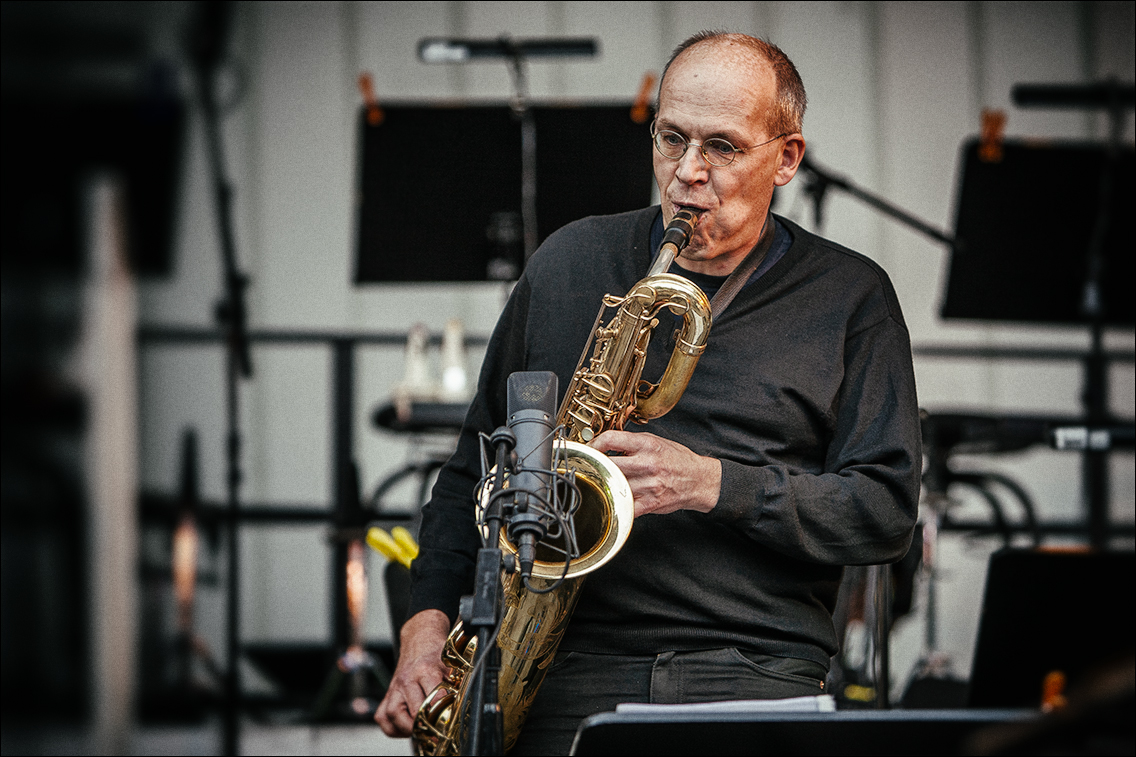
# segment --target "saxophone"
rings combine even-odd
[[[501,654],[498,693],[503,716],[505,752],[511,750],[570,619],[585,576],[613,559],[629,536],[634,516],[632,495],[625,477],[607,456],[585,445],[603,431],[623,428],[628,421],[643,423],[666,414],[679,401],[705,347],[711,323],[710,304],[701,289],[686,278],[665,272],[687,243],[699,219],[696,211],[681,209],[665,230],[663,243],[649,272],[623,298],[607,294],[558,412],[557,425],[566,428],[566,438],[559,442],[560,473],[573,472],[582,498],[574,523],[581,556],[572,561],[567,572],[556,550],[540,544],[528,591],[518,572],[502,573],[505,612],[497,642]],[[463,743],[469,703],[466,691],[477,647],[476,634],[467,633],[459,619],[448,637],[442,656],[448,671],[444,681],[427,696],[416,716],[412,735],[417,753],[430,756],[458,754]],[[641,379],[648,345],[664,307],[684,319],[668,364],[657,385]],[[504,552],[516,554],[503,529],[498,543]],[[616,312],[605,325],[599,325],[610,307]],[[563,576],[561,586],[548,591]]]

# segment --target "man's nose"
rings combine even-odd
[[[685,184],[692,184],[706,181],[709,175],[710,165],[706,160],[699,145],[690,142],[685,152],[679,159],[676,174],[677,178]]]

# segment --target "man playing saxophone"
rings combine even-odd
[[[773,189],[791,182],[803,158],[804,89],[793,63],[775,46],[745,35],[701,32],[679,46],[663,74],[654,125],[654,170],[662,207],[574,222],[549,237],[528,264],[494,332],[458,449],[440,476],[424,513],[409,619],[402,628],[399,665],[375,718],[389,735],[409,735],[417,708],[446,672],[439,657],[462,594],[468,593],[478,541],[471,492],[480,474],[477,435],[505,423],[505,382],[514,371],[551,370],[567,387],[603,294],[627,292],[647,271],[667,224],[684,208],[699,214],[698,225],[670,271],[693,281],[711,298],[728,292],[692,378],[675,408],[648,426],[600,434],[591,445],[611,455],[634,494],[635,526],[620,554],[589,578],[515,749],[518,754],[566,753],[581,719],[624,702],[674,703],[819,695],[837,643],[831,617],[844,565],[892,562],[907,552],[915,520],[921,465],[919,426],[909,340],[896,296],[885,273],[869,259],[770,214]],[[665,363],[673,344],[659,327],[644,376]],[[591,149],[585,135],[571,149]]]

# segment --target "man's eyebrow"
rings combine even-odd
[[[737,147],[745,141],[741,134],[723,130],[718,130],[705,135],[704,139],[708,139],[717,138],[725,140]],[[660,118],[656,118],[656,124],[658,129],[663,129],[675,132],[689,138],[689,133],[684,129],[666,119]]]

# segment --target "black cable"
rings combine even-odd
[[[951,483],[959,483],[970,486],[982,496],[991,507],[995,527],[1002,536],[1005,547],[1010,545],[1012,538],[1012,532],[1006,520],[1004,511],[999,500],[985,485],[986,479],[985,474],[953,473],[950,479]]]

